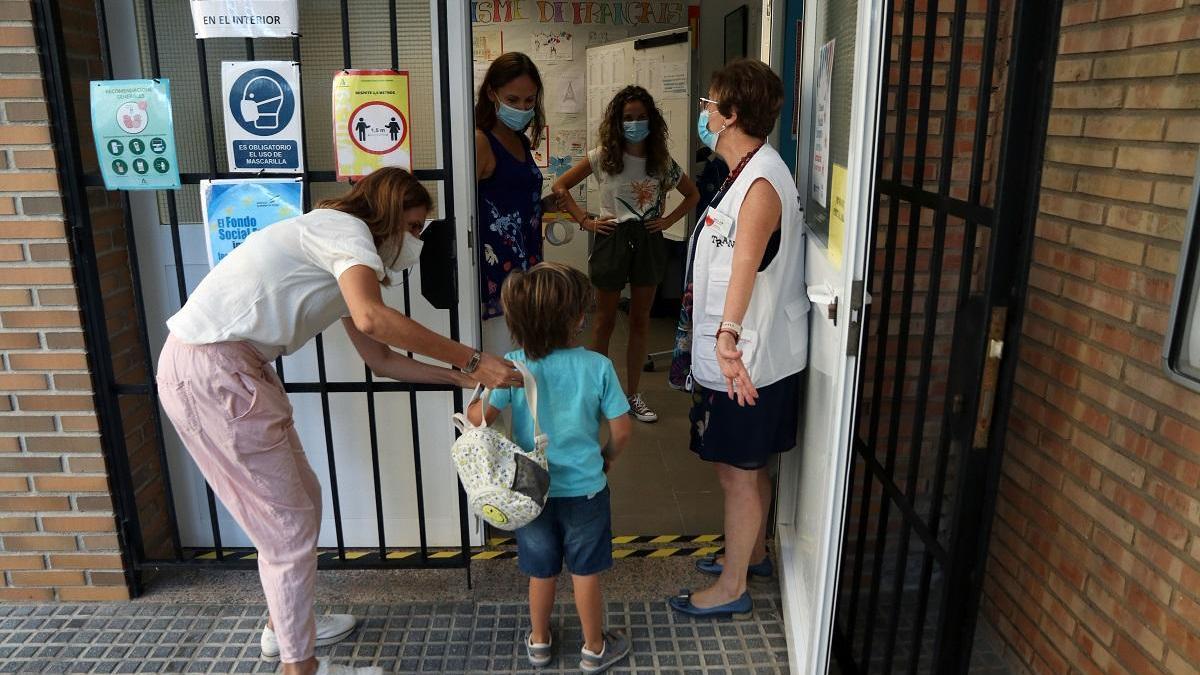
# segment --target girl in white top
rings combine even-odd
[[[668,131],[662,115],[649,92],[638,86],[627,86],[615,95],[607,108],[599,130],[600,145],[556,181],[552,188],[562,208],[569,212],[582,229],[596,234],[589,263],[590,278],[598,290],[592,350],[607,355],[621,293],[627,283],[631,288],[629,339],[627,347],[626,390],[632,414],[642,422],[657,422],[657,416],[639,392],[641,370],[645,359],[651,306],[668,264],[663,232],[693,210],[699,198],[697,187],[670,156],[667,147]],[[600,213],[595,218],[581,209],[569,191],[593,174],[600,187]],[[674,188],[684,196],[683,202],[668,214],[664,213],[667,194]]]
[[[160,402],[210,486],[255,545],[271,620],[260,641],[264,657],[281,659],[287,675],[318,673],[376,673],[378,669],[355,669],[315,659],[313,649],[345,639],[355,627],[355,618],[343,614],[315,617],[313,609],[317,538],[320,528],[321,489],[296,436],[291,406],[271,363],[278,356],[292,353],[340,319],[358,353],[376,375],[407,381],[472,386],[477,382],[493,388],[519,385],[522,379],[511,363],[447,339],[384,304],[380,288],[419,259],[422,227],[432,202],[429,193],[406,170],[384,167],[363,178],[347,194],[301,216],[276,223],[250,236],[208,273],[182,309],[167,322],[170,334],[160,356],[157,374]],[[395,351],[391,347],[423,354],[461,369],[453,370],[420,363]]]

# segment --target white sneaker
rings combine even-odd
[[[653,423],[658,421],[658,416],[644,401],[641,394],[639,393],[627,398],[630,406],[630,412],[637,420],[647,423]]]
[[[316,647],[322,647],[334,644],[343,640],[353,632],[357,622],[354,616],[345,614],[330,614],[316,616]],[[279,658],[280,650],[275,632],[269,627],[265,627],[260,642],[261,659],[272,661]],[[330,673],[341,672],[331,670]],[[348,670],[344,672],[359,672]],[[334,665],[338,668],[344,667]]]
[[[324,658],[318,658],[318,667],[315,675],[383,675],[384,670],[380,667],[353,667],[341,664],[333,663]]]

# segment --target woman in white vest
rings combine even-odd
[[[766,517],[772,497],[768,468],[775,456],[795,447],[799,410],[800,374],[806,364],[808,303],[804,282],[804,239],[797,191],[792,174],[775,149],[764,143],[778,117],[784,96],[780,78],[760,61],[741,59],[715,73],[707,97],[702,98],[697,130],[702,140],[733,169],[693,233],[691,255],[692,326],[691,375],[693,386],[691,450],[715,465],[725,497],[725,556],[699,560],[697,569],[719,577],[713,586],[693,593],[688,590],[670,600],[674,610],[697,616],[724,616],[752,611],[747,575],[771,576],[772,564],[765,547]]]

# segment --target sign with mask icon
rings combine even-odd
[[[111,190],[141,190],[178,189],[180,184],[168,79],[146,80],[92,81],[90,102],[92,123],[98,158],[105,187]]]
[[[300,83],[299,64],[288,61],[222,62],[222,85],[226,142],[229,171],[237,172],[298,173],[303,171],[303,141],[300,107]]]
[[[253,233],[274,223],[301,215],[303,211],[303,186],[301,177],[291,178],[236,179],[204,180],[200,183],[201,204],[210,267],[215,266]]]
[[[360,178],[381,167],[394,166],[411,171],[411,142],[409,94],[409,75],[407,71],[380,70],[342,70],[335,74],[332,89],[336,166],[337,180]]]

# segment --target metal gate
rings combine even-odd
[[[114,77],[105,0],[96,0],[93,9],[104,72],[80,72],[69,63],[64,29],[78,31],[82,18],[77,8],[51,1],[33,3],[62,181],[65,217],[69,226],[103,444],[122,546],[131,567],[126,573],[136,594],[141,571],[180,566],[252,568],[257,565],[252,550],[223,548],[216,501],[210,488],[206,493],[215,547],[208,551],[185,550],[180,541],[153,372],[152,349],[146,326],[145,283],[140,274],[128,193],[106,193],[94,159],[85,162],[92,139],[80,131],[87,110],[86,79]],[[470,547],[465,496],[458,488],[459,546],[454,550],[433,550],[428,543],[417,408],[418,392],[450,392],[456,409],[462,406],[462,391],[450,385],[421,385],[376,381],[367,367],[359,381],[332,381],[327,377],[323,339],[316,337],[317,381],[288,380],[281,360],[275,364],[288,392],[320,395],[328,470],[321,483],[331,491],[337,547],[319,553],[320,568],[394,568],[417,567],[467,568],[469,584]],[[379,545],[369,550],[351,550],[344,544],[334,437],[331,425],[330,394],[365,393],[368,408],[373,485],[354,488],[374,490]],[[375,395],[389,392],[409,392],[415,475],[410,485],[393,484],[395,490],[414,489],[420,529],[420,548],[396,549],[385,540]],[[95,210],[105,201],[123,211],[124,222],[115,226],[115,236],[125,238],[132,285],[132,307],[141,362],[133,368],[117,367],[109,340],[115,316],[106,303],[97,256]],[[433,55],[433,93],[440,98],[441,167],[415,169],[416,178],[435,185],[435,194],[445,195],[439,215],[455,233],[454,176],[451,130],[451,86],[447,0],[423,3],[440,48]],[[152,542],[145,537],[138,491],[145,478],[134,478],[143,467],[131,465],[130,435],[124,426],[130,410],[139,401],[149,401],[153,441],[165,491],[163,506],[169,530]],[[197,185],[202,179],[247,177],[219,171],[209,79],[212,75],[204,40],[193,39],[190,26],[166,25],[175,31],[165,39],[194,41],[201,99],[190,103],[204,109],[204,129],[176,129],[179,143],[204,143],[207,160],[205,170],[180,173],[183,185]],[[187,298],[180,228],[180,208],[174,191],[158,194],[166,215],[177,274],[174,280],[180,304]],[[164,6],[152,0],[144,0],[137,6],[145,20],[141,39],[151,78],[167,77],[160,59],[160,37],[153,13]],[[360,5],[340,0],[342,68],[354,67],[351,15]],[[310,143],[304,143],[304,210],[311,207],[312,185],[336,182],[333,170],[313,170],[308,157]],[[392,69],[399,69],[397,0],[387,0]],[[450,339],[461,339],[457,304],[448,309]],[[263,40],[246,38],[243,47],[245,60],[254,60],[257,45],[263,54]],[[304,36],[295,33],[290,39],[290,58],[299,63]],[[406,272],[403,285],[404,313],[410,314],[409,277]],[[271,45],[276,53],[287,39],[275,39]],[[265,177],[291,177],[295,174],[259,174]],[[189,104],[177,99],[174,107]]]
[[[968,668],[1003,449],[1038,196],[1062,0],[901,0],[888,5],[878,172],[868,284],[870,299],[860,378],[834,634],[834,653],[842,673],[957,673]]]

